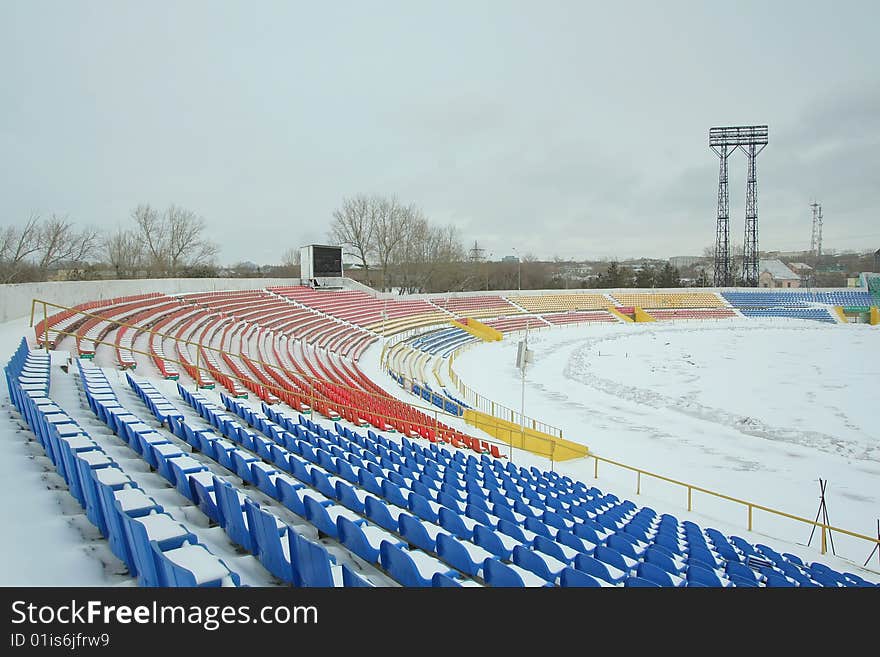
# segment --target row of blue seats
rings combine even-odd
[[[462,416],[464,412],[464,408],[460,405],[452,400],[448,399],[445,395],[438,393],[432,390],[429,385],[413,381],[410,387],[410,392],[431,404],[452,415],[458,416]]]
[[[375,502],[368,498],[364,510],[377,524],[391,531],[398,531],[412,543],[449,561],[458,569],[477,576],[484,567],[485,558],[509,559],[518,565],[524,563],[526,570],[541,572],[546,581],[554,582],[565,566],[564,560],[572,561],[572,551],[565,554],[563,545],[555,545],[552,536],[543,534],[549,530],[536,516],[530,517],[539,533],[516,527],[512,511],[499,506],[499,515],[503,511],[510,514],[509,518],[490,519],[488,506],[478,498],[473,499],[473,508],[450,499],[435,514],[428,499],[412,491],[406,500],[389,482],[393,472],[380,472],[372,474],[385,474],[389,479],[376,489],[377,478],[371,486],[369,475],[361,473],[358,480],[368,491],[376,493],[382,500]],[[357,554],[370,562],[381,556],[381,542],[378,537],[362,536],[347,520],[339,518],[338,531],[344,542]],[[535,556],[528,545],[520,545],[520,549],[516,549],[516,541],[528,543],[527,533],[533,534],[541,555]],[[484,549],[476,551],[479,558],[473,558],[473,548],[468,552],[462,548],[460,539],[473,539],[476,546]],[[412,511],[416,518],[404,513],[389,511],[385,502]],[[480,524],[470,533],[460,515],[449,512],[454,509],[461,513],[466,508],[465,518],[471,521],[470,528]],[[449,534],[434,532],[432,537],[428,529],[437,521]],[[227,400],[225,405],[237,407],[244,406],[233,400]],[[562,567],[553,572],[549,570],[548,562]],[[560,560],[553,563],[551,551],[560,555]],[[410,489],[421,482],[412,479]],[[584,543],[579,543],[580,552],[584,552]],[[571,533],[571,541],[578,541],[577,537]],[[329,469],[333,467],[331,463],[325,463]]]
[[[558,526],[557,539],[570,548],[589,555],[599,546],[598,554],[610,565],[621,566],[618,574],[602,573],[619,583],[627,570],[640,569],[649,573],[645,578],[663,582],[668,585],[679,582],[674,577],[684,574],[689,565],[694,565],[687,581],[718,586],[737,585],[786,585],[795,583],[786,580],[779,570],[773,571],[775,564],[738,537],[733,537],[733,545],[717,530],[708,529],[705,533],[692,523],[679,524],[674,517],[666,515],[658,519],[654,511],[644,507],[637,516],[655,521],[658,526],[632,521],[627,525],[619,524],[612,518],[597,515],[593,517],[604,522],[607,527],[596,527],[600,532],[605,529],[623,532],[602,538],[585,523],[574,528],[578,535],[569,531],[573,526]],[[483,523],[523,539],[522,535],[507,523],[517,519],[500,518],[503,522],[494,521],[479,513],[489,508],[477,498],[468,497],[474,507],[468,511],[468,517],[481,519]],[[393,489],[389,487],[373,491],[387,500],[392,499],[399,506],[407,506],[424,520],[431,521],[435,520],[423,503],[413,503],[421,497],[410,495],[408,501],[391,493]],[[431,451],[404,439],[397,449],[402,453],[410,448],[416,456],[423,449],[422,455],[431,455]],[[545,541],[538,541],[544,549],[563,560],[573,555]],[[434,500],[460,513],[463,507],[444,492]],[[441,508],[437,518],[445,529],[455,530],[449,515]],[[336,424],[337,436],[355,437],[356,433]],[[424,483],[414,478],[400,482],[412,490]],[[469,491],[474,490],[476,472],[471,472],[465,484]],[[374,474],[383,474],[394,482],[394,470],[377,473],[369,463],[366,468]],[[332,432],[321,429],[300,416],[300,421],[304,421],[330,439]],[[243,408],[243,404],[227,399],[224,404],[229,408]],[[545,514],[551,526],[559,524],[559,518]],[[639,566],[638,561],[643,554],[650,565]],[[806,585],[816,585],[800,573],[801,581]],[[541,522],[536,522],[530,526],[542,532]],[[367,489],[368,478],[361,475],[360,481]],[[424,498],[431,499],[429,490],[423,488]],[[666,574],[656,572],[655,566],[662,566]],[[323,464],[332,469],[331,459],[327,458]],[[385,523],[393,529],[396,521],[392,520]],[[499,501],[495,491],[491,491],[493,501]],[[299,427],[288,424],[286,428],[296,431]],[[282,414],[263,407],[280,418]],[[373,557],[378,546],[374,544],[371,551]],[[490,540],[484,532],[479,533],[486,541]],[[766,572],[756,572],[754,568],[764,568]],[[632,544],[642,541],[637,550]],[[584,568],[587,560],[582,558],[581,564]],[[385,439],[386,444],[399,445]],[[593,542],[583,540],[588,535]],[[257,418],[250,410],[251,419]],[[504,507],[499,507],[499,517]],[[376,523],[382,524],[380,516]],[[654,532],[649,539],[648,532]]]
[[[342,518],[366,532],[376,531],[364,514],[364,500],[368,496],[358,490],[353,469],[351,483],[319,466],[317,453],[329,456],[323,449],[310,450],[304,454],[298,445],[307,446],[306,441],[286,432],[267,427],[268,435],[277,437],[279,443],[270,442],[269,451],[262,454],[268,463],[254,457],[253,461],[241,465],[234,471],[246,482],[254,485],[271,497],[280,501],[288,508],[314,525],[320,534],[339,541],[338,523]],[[180,393],[213,427],[200,430],[189,429],[193,434],[192,439],[201,441],[203,451],[212,450],[212,432],[215,425],[233,441],[249,435],[241,427],[220,418],[221,408],[199,393],[191,393],[179,385]],[[383,538],[390,539],[395,553],[390,556],[397,569],[402,563],[421,564],[431,562],[432,572],[442,574],[447,583],[465,584],[457,573],[430,555],[410,548],[409,544],[399,535],[381,531]],[[265,439],[258,436],[254,448],[259,445],[258,454],[265,449]],[[388,576],[399,581],[407,577],[395,571],[387,571]],[[182,428],[185,436],[188,430],[185,422]],[[374,565],[382,565],[375,559]]]
[[[672,516],[664,515],[663,522],[672,521],[677,533],[658,532],[656,538],[658,543],[656,552],[661,552],[665,549],[672,553],[667,556],[683,558],[690,550],[690,558],[699,568],[715,570],[717,574],[709,576],[704,572],[695,571],[694,576],[704,581],[723,586],[734,584],[739,581],[740,585],[769,584],[774,586],[797,585],[816,585],[822,577],[813,577],[809,570],[794,554],[783,557],[765,545],[763,554],[748,545],[742,538],[733,537],[734,546],[726,540],[721,533],[710,529],[704,532],[692,523],[679,524]],[[411,448],[417,456],[422,449],[425,455],[446,450],[433,445],[429,448],[424,448],[403,438],[403,449]],[[865,585],[865,581],[856,575],[836,576],[840,585]],[[347,438],[355,438],[357,433],[337,425],[337,435],[343,435]],[[672,574],[682,574],[682,567],[669,568]],[[692,546],[688,544],[687,536],[698,537]],[[474,473],[470,473],[469,486],[473,486]],[[776,555],[777,565],[767,554]],[[628,528],[629,532],[638,533],[634,526]],[[727,571],[731,571],[737,577],[729,578]],[[653,561],[663,561],[655,553]],[[743,564],[748,564],[751,570],[743,570]],[[587,533],[583,527],[580,533]],[[759,571],[756,576],[755,567]],[[826,577],[826,585],[830,585]],[[397,445],[392,441],[386,442]]]
[[[470,341],[475,340],[474,336],[461,329],[455,328],[450,328],[431,332],[418,337],[409,341],[409,344],[414,348],[435,355],[445,352],[450,349],[456,349],[461,345]]]
[[[334,559],[324,546],[312,541],[249,498],[245,496],[230,483],[219,478],[202,464],[198,470],[178,466],[180,457],[169,460],[170,481],[188,499],[194,503],[213,521],[222,527],[232,541],[258,558],[268,571],[286,583],[302,587],[372,586],[345,564],[337,568]],[[169,418],[173,433],[228,470],[245,476],[252,482],[252,473],[269,471],[249,468],[259,460],[212,432],[192,427],[184,421],[184,415],[150,383],[128,376],[128,383],[135,392],[159,420],[162,415]],[[161,473],[161,460],[158,464]]]
[[[368,430],[366,438],[336,423],[336,433],[323,428],[300,415],[295,420],[284,411],[262,403],[263,415],[295,434],[298,426],[304,426],[328,442],[337,442],[341,447],[353,443],[372,452],[381,454],[383,449],[389,452],[388,456],[396,463],[400,459],[411,458],[417,462],[435,461],[441,470],[455,462],[463,468],[481,470],[488,468],[494,472],[502,472],[522,486],[527,486],[541,498],[549,490],[552,494],[572,494],[579,493],[588,497],[597,490],[554,472],[542,472],[533,465],[528,469],[484,455],[477,458],[460,450],[450,452],[446,447],[433,443],[424,448],[403,436],[401,444]],[[238,415],[238,410],[227,407]],[[468,472],[468,477],[472,479],[472,473]],[[411,468],[412,464],[402,463]]]
[[[108,541],[111,549],[137,578],[140,586],[240,586],[240,577],[206,547],[181,523],[175,520],[119,468],[104,467],[94,471],[93,482],[82,479],[80,483],[87,513]],[[82,361],[77,359],[78,373],[89,405],[113,431],[165,478],[173,482],[171,463],[180,471],[197,472],[202,466],[165,441],[160,434],[123,408],[102,370],[93,366],[83,366]]]
[[[812,320],[829,323],[836,323],[836,321],[826,309],[814,308],[770,308],[766,309],[744,308],[739,311],[746,317],[771,318],[788,318]]]
[[[49,355],[30,351],[24,339],[5,370],[11,399],[30,427],[67,486],[70,493],[85,510],[87,517],[110,543],[111,550],[122,560],[141,585],[188,586],[239,585],[238,574],[231,571],[178,523],[174,523],[162,510],[77,423],[52,402],[49,396]],[[199,580],[188,565],[199,562]],[[204,564],[210,564],[214,567],[206,572]],[[161,529],[161,536],[155,536],[156,529]]]
[[[821,303],[836,306],[872,306],[874,302],[870,292],[861,290],[815,291],[780,292],[776,291],[757,291],[731,291],[723,292],[722,296],[735,307],[739,308],[760,307],[806,307],[812,303]]]

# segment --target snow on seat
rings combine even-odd
[[[141,488],[130,488],[117,491],[114,494],[114,498],[117,508],[120,512],[132,515],[144,515],[153,510],[157,510],[161,512],[162,509],[155,499],[146,494]]]
[[[198,586],[237,586],[241,583],[238,574],[233,572],[222,560],[208,550],[205,545],[187,543],[179,547],[163,551],[155,540],[150,542],[159,572],[159,581],[161,586],[193,587]]]
[[[166,513],[153,511],[150,514],[138,517],[131,517],[125,513],[120,514],[140,585],[145,586],[160,586],[160,581],[151,543],[155,542],[162,551],[182,546],[186,542],[197,542],[195,535],[188,531],[185,526]]]

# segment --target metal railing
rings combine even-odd
[[[747,519],[746,526],[749,531],[753,531],[754,521],[754,511],[757,510],[808,525],[821,530],[821,554],[826,554],[828,537],[832,531],[869,542],[875,545],[880,544],[880,536],[872,537],[825,523],[781,511],[764,505],[730,496],[716,491],[661,475],[600,456],[591,452],[586,458],[594,460],[594,478],[599,479],[599,461],[636,473],[636,495],[641,494],[643,476],[666,482],[685,489],[687,497],[687,508],[689,512],[694,510],[694,493],[697,492],[734,503],[744,507],[747,513]]]

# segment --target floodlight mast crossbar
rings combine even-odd
[[[742,146],[755,145],[760,146],[768,144],[769,138],[768,126],[765,125],[761,126],[719,127],[709,129],[709,143],[710,147],[729,146]]]
[[[743,286],[757,287],[759,264],[756,161],[757,156],[769,142],[768,125],[757,126],[736,126],[711,128],[709,132],[709,146],[720,158],[719,182],[714,271],[714,286],[729,286],[733,283],[730,266],[729,229],[729,198],[727,176],[727,160],[730,150],[742,150],[748,157],[748,170],[746,196],[746,215],[741,282]]]

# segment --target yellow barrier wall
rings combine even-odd
[[[842,323],[847,323],[848,321],[847,317],[842,306],[835,306],[835,310],[838,317]]]
[[[635,322],[653,322],[658,321],[646,311],[640,307],[634,307]]]
[[[876,306],[871,308],[870,313],[870,317],[869,321],[870,325],[880,325],[880,310]]]
[[[504,338],[501,332],[474,319],[470,317],[466,318],[467,323],[457,320],[451,320],[450,324],[458,328],[462,329],[484,341],[499,341]]]
[[[514,447],[526,450],[540,456],[550,458],[554,461],[562,461],[587,456],[589,451],[586,446],[528,428],[520,429],[519,425],[472,409],[465,409],[463,417],[467,423]]]
[[[620,312],[615,308],[613,306],[609,306],[606,310],[620,319],[626,322],[633,322],[634,320],[630,317]]]

